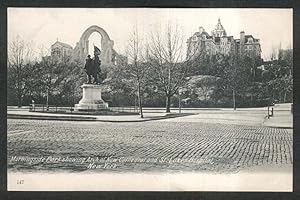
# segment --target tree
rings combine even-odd
[[[32,74],[33,58],[32,43],[27,43],[18,36],[13,40],[13,41],[9,43],[8,52],[8,78],[9,86],[12,88],[9,88],[9,93],[14,93],[15,91],[16,95],[17,103],[18,107],[21,107],[23,103],[23,99],[25,95],[30,89],[31,88],[29,84],[31,77]]]
[[[142,102],[143,104],[142,97],[142,93],[143,88],[146,83],[146,79],[145,81],[147,70],[148,70],[146,65],[143,61],[143,47],[141,43],[141,39],[140,37],[136,26],[133,31],[127,50],[128,59],[132,61],[128,65],[127,63],[125,72],[134,80],[137,90],[138,101],[139,103],[140,117],[143,118],[143,109]]]
[[[194,60],[196,60],[194,56],[190,56],[186,58],[183,45],[184,45],[184,38],[181,31],[177,25],[172,25],[169,23],[166,28],[166,31],[160,31],[152,32],[149,37],[150,38],[149,45],[149,57],[148,62],[150,67],[151,73],[150,77],[153,84],[165,94],[166,102],[166,112],[170,112],[171,101],[171,97],[178,92],[178,89],[184,85],[187,81],[186,77],[188,73],[189,69],[192,65]],[[195,53],[198,51],[194,51]]]
[[[40,77],[35,81],[40,82],[41,88],[41,92],[42,96],[46,97],[46,105],[52,104],[61,105],[73,105],[80,96],[81,91],[80,86],[84,81],[84,76],[82,72],[82,68],[81,64],[75,61],[59,62],[54,61],[51,57],[44,57],[39,64],[40,69],[38,73]]]
[[[197,96],[199,100],[204,100],[202,101],[207,102],[212,95],[213,91],[216,87],[218,79],[221,79],[219,78],[214,76],[204,75],[200,75],[196,76],[192,76],[187,85],[189,90],[194,92]]]
[[[122,83],[128,86],[133,89],[134,93],[136,92],[138,99],[138,101],[140,117],[143,118],[143,95],[146,84],[146,75],[148,70],[148,66],[146,62],[145,61],[145,54],[146,50],[144,45],[142,44],[142,40],[137,28],[137,26],[135,26],[131,35],[126,51],[127,57],[129,61],[130,62],[123,62],[121,66],[119,66],[120,72],[115,74],[119,74],[118,79],[122,81]]]
[[[293,83],[292,85],[293,80],[292,76],[293,70],[292,72],[293,66],[293,50],[291,49],[285,50],[279,49],[278,52],[278,59],[276,60],[269,61],[265,63],[266,69],[262,74],[264,78],[265,83],[268,87],[269,95],[270,95],[270,99],[275,102],[291,102],[292,100],[292,93]]]
[[[236,110],[236,96],[239,85],[241,79],[240,74],[241,73],[240,68],[240,63],[239,56],[237,55],[232,55],[228,57],[228,59],[223,63],[222,64],[224,65],[224,69],[222,77],[225,81],[226,86],[225,89],[226,90],[231,90],[232,94],[232,105],[234,110]]]

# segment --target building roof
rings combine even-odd
[[[199,27],[199,31],[194,33],[193,36],[189,37],[187,42],[192,42],[192,37],[196,37],[194,36],[200,37],[204,35],[206,35],[206,39],[208,39],[213,42],[217,45],[219,45],[221,41],[221,39],[222,38],[227,38],[228,42],[235,42],[238,46],[241,43],[240,38],[235,40],[233,36],[227,36],[226,32],[221,22],[220,18],[219,17],[218,22],[215,28],[212,32],[212,35],[210,35],[205,31],[203,27]],[[243,41],[241,42],[248,43],[248,39],[251,38],[253,39],[254,45],[259,45],[260,40],[256,38],[253,37],[253,35],[245,35],[245,41]],[[218,34],[218,35],[219,36],[221,35],[221,38],[220,37],[217,37],[216,38],[218,32],[219,33],[221,32],[222,34]],[[242,32],[244,32],[243,30]]]
[[[225,31],[225,30],[222,24],[221,23],[220,18],[218,18],[218,22],[216,26],[215,25],[215,30],[218,30]]]
[[[201,32],[202,33],[198,32],[195,32],[194,35],[198,36],[207,35],[205,36],[209,37],[209,34],[205,31]]]
[[[215,27],[215,28],[212,32],[213,36],[214,35],[221,32],[222,34],[222,35],[226,36],[227,34],[222,24],[221,25],[221,21],[219,17],[218,20],[218,22],[216,26]]]
[[[71,48],[72,49],[74,48],[70,45],[62,42],[56,41],[52,46],[56,44],[58,44],[66,48]]]
[[[259,42],[259,39],[254,38],[252,35],[245,35],[245,42],[249,42],[248,41],[249,38],[253,38],[254,43],[255,42]]]
[[[234,40],[233,36],[227,36],[228,40],[232,42],[233,40],[234,42]]]

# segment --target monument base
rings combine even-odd
[[[75,111],[99,111],[108,109],[108,103],[106,103],[103,99],[102,101],[101,92],[101,86],[99,85],[88,84],[84,84],[80,87],[83,89],[83,96],[81,100],[80,100],[78,104],[75,104]]]

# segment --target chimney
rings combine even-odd
[[[199,27],[199,32],[200,34],[205,31],[203,27],[201,27],[203,26]]]
[[[245,33],[246,32],[242,31],[240,33],[240,43],[243,44],[245,43]]]
[[[246,32],[242,31],[240,33],[240,55],[243,56],[245,51],[245,33]]]

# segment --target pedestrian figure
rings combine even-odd
[[[35,102],[36,101],[32,100],[32,111],[35,111]]]

